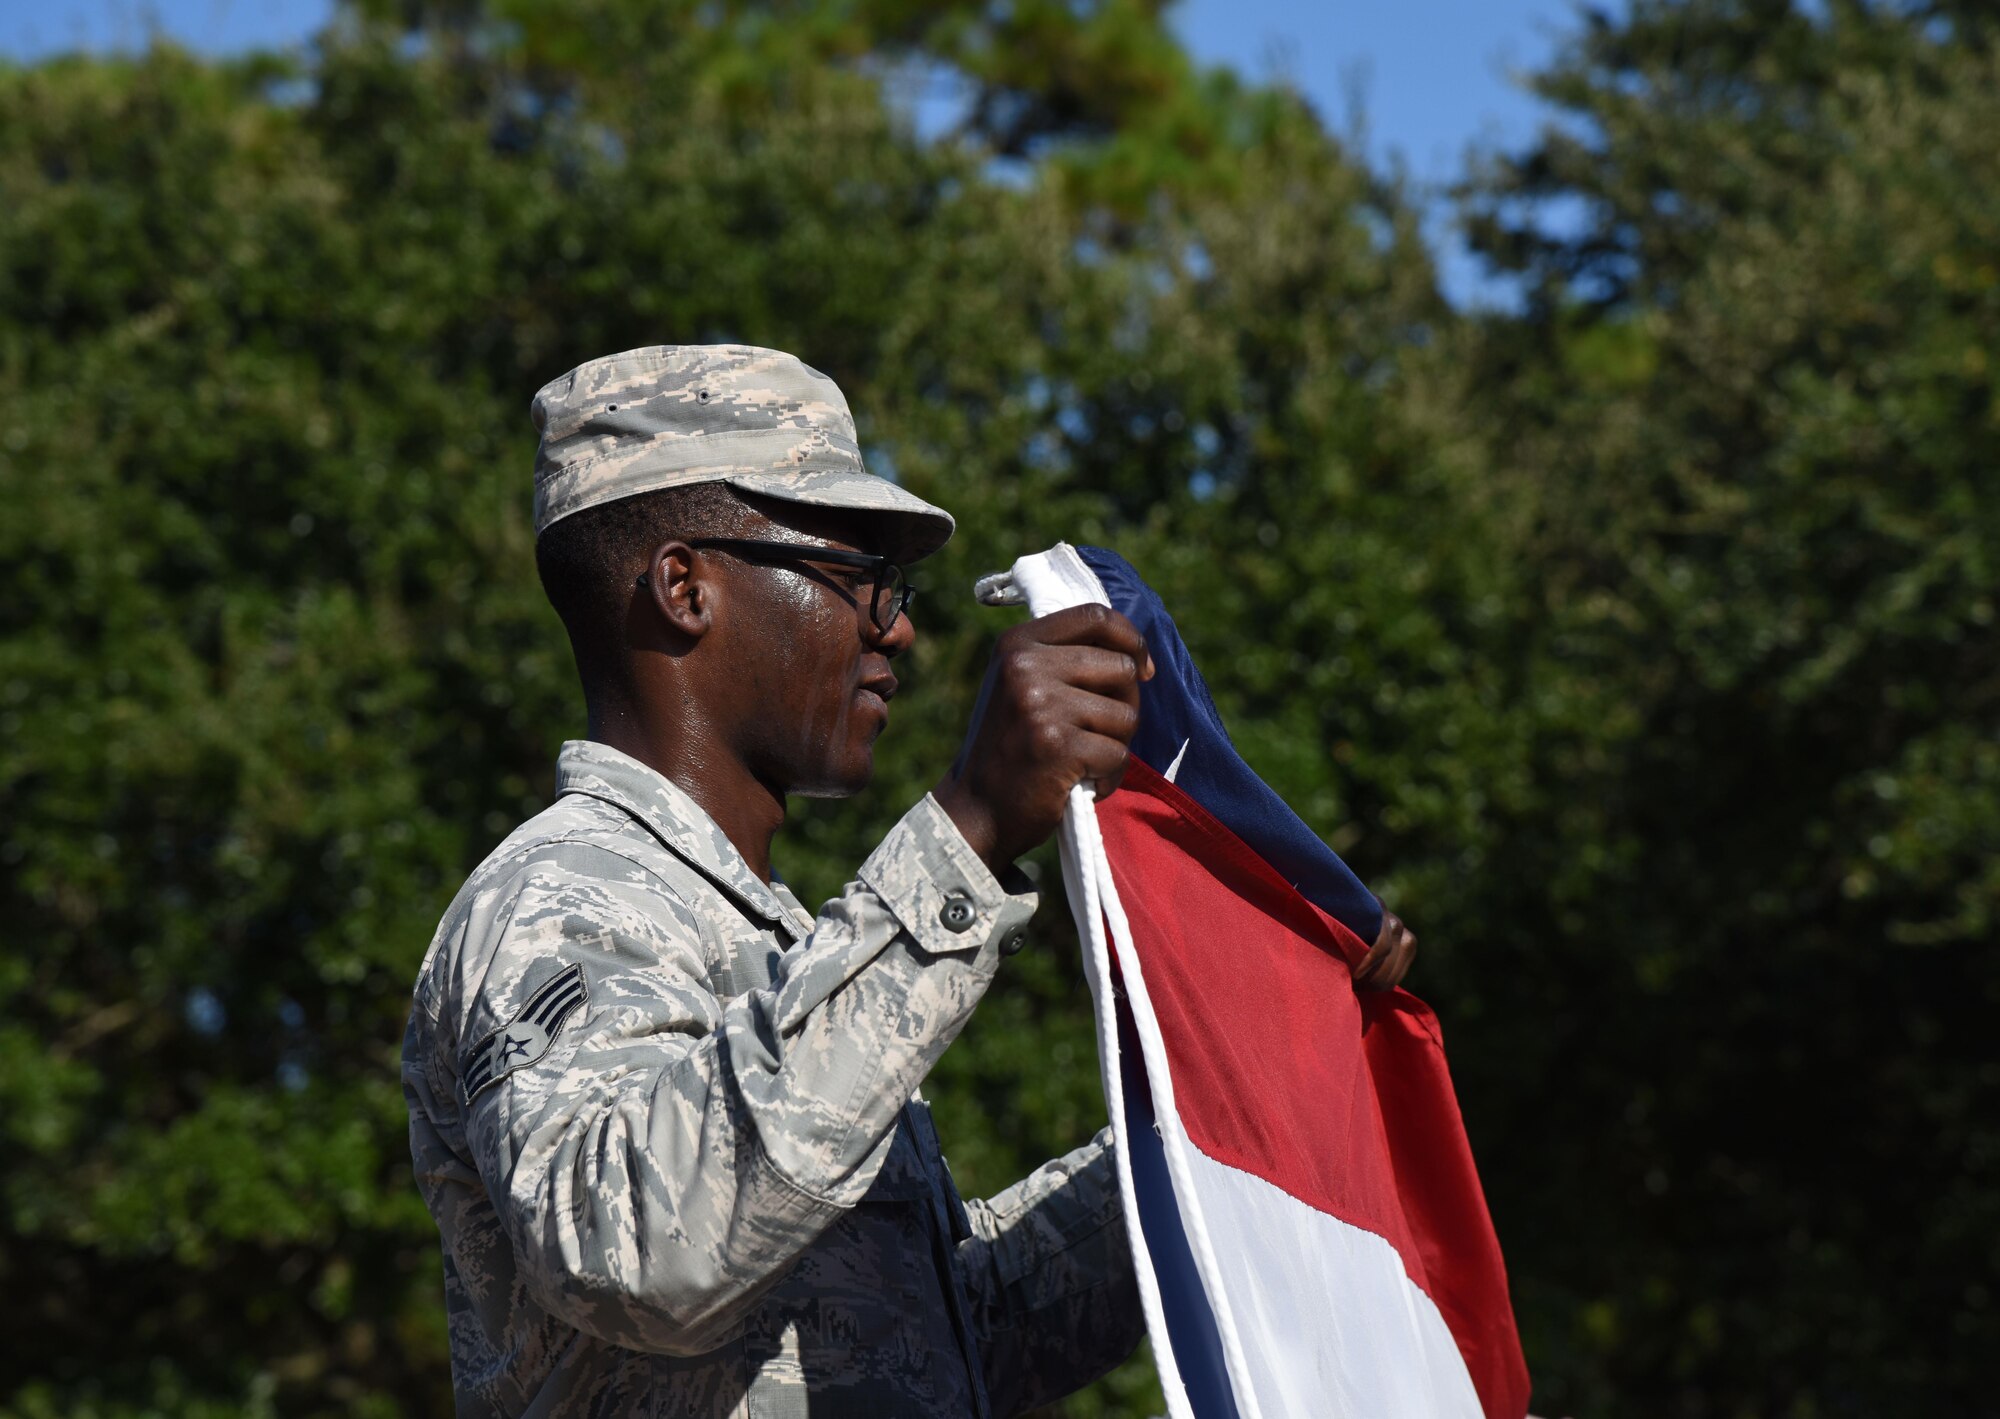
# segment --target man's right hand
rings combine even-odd
[[[1115,789],[1125,773],[1129,742],[1138,727],[1139,684],[1151,678],[1155,670],[1141,634],[1126,617],[1100,604],[1072,608],[1014,626],[1002,635],[988,668],[980,703],[957,763],[933,794],[980,857],[997,872],[1048,837],[1060,820],[1071,787],[1091,781],[1100,800]]]

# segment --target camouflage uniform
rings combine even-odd
[[[997,882],[931,798],[915,806],[814,921],[782,885],[764,885],[694,801],[651,769],[603,745],[572,741],[560,754],[557,802],[514,832],[469,879],[444,918],[421,971],[403,1057],[417,1179],[443,1235],[454,1378],[461,1415],[1001,1416],[1083,1385],[1134,1349],[1142,1324],[1107,1138],[1102,1135],[989,1202],[958,1200],[916,1086],[966,1021],[1036,904]]]
[[[649,346],[590,361],[545,385],[533,399],[532,418],[541,437],[536,460],[534,512],[536,534],[578,510],[635,494],[717,480],[745,492],[811,505],[865,511],[888,534],[884,551],[894,559],[913,562],[943,546],[955,528],[950,514],[864,468],[852,414],[836,382],[787,353],[751,346]]]

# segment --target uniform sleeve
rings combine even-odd
[[[994,974],[1000,942],[1033,912],[1033,895],[1006,893],[933,800],[926,798],[891,832],[839,898],[829,901],[771,989],[720,1002],[706,987],[699,922],[644,874],[602,848],[564,845],[601,859],[537,865],[508,903],[498,951],[478,991],[490,1029],[459,1036],[455,1052],[470,1152],[515,1253],[517,1271],[535,1302],[584,1332],[630,1348],[690,1356],[714,1349],[810,1244],[868,1189],[884,1158],[899,1109],[964,1023]]]
[[[1144,1320],[1124,1222],[1109,1128],[1088,1144],[1048,1164],[997,1197],[965,1204],[972,1237],[958,1245],[958,1263],[979,1328],[986,1383],[996,1415],[1012,1415],[1053,1401],[1088,1384],[1130,1356],[1144,1334]]]

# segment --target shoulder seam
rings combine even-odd
[[[573,833],[565,833],[561,835],[537,839],[522,849],[520,857],[529,857],[539,848],[572,845],[593,849],[628,863],[640,870],[666,890],[675,900],[692,909],[694,904],[688,901],[663,874],[634,854],[619,847],[596,838]]]

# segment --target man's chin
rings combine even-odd
[[[826,773],[809,784],[793,787],[789,792],[791,796],[813,799],[839,799],[853,796],[863,791],[872,780],[874,768],[872,749],[863,752],[857,764]]]

